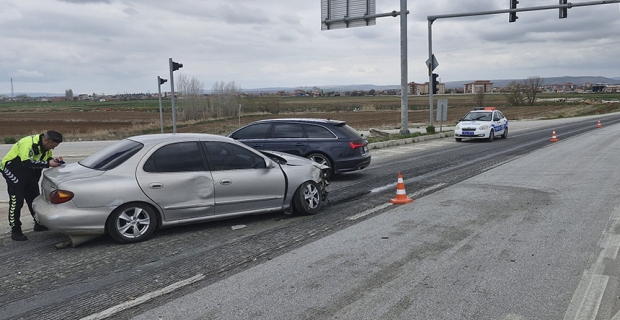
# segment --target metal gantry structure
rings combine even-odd
[[[408,90],[407,37],[407,15],[409,12],[407,9],[407,0],[400,0],[400,11],[393,11],[389,13],[375,14],[375,0],[321,0],[322,12],[322,30],[328,30],[340,28],[344,28],[374,25],[376,18],[390,16],[395,17],[400,15],[400,47],[401,52],[400,56],[401,64],[401,125],[400,134],[405,135],[409,134],[408,123]],[[360,14],[357,16],[351,16],[351,15]]]
[[[515,22],[518,18],[516,12],[547,10],[559,10],[559,19],[567,18],[567,10],[571,8],[577,7],[597,5],[617,3],[620,3],[620,0],[612,0],[596,1],[577,3],[570,3],[566,0],[559,0],[559,5],[541,6],[517,8],[519,2],[518,0],[509,0],[510,9],[474,12],[451,14],[427,16],[428,26],[428,59],[427,61],[429,81],[429,89],[435,77],[433,71],[437,65],[431,62],[436,62],[432,49],[432,23],[438,19],[456,18],[463,17],[509,13],[509,22]],[[433,115],[433,90],[429,90],[430,126],[434,126]]]

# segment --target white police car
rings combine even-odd
[[[496,135],[500,135],[504,140],[508,135],[508,120],[502,113],[494,107],[485,107],[483,108],[475,108],[459,121],[455,128],[454,135],[457,142],[461,142],[463,138],[480,139],[486,139],[489,141],[493,141]]]

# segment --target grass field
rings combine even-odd
[[[62,131],[68,140],[117,139],[133,135],[160,132],[159,100],[141,100],[137,101],[105,102],[77,101],[52,103],[46,102],[0,102],[0,142],[51,129]],[[189,122],[177,122],[177,132],[198,132],[218,134],[225,134],[242,125],[261,119],[291,117],[326,118],[344,120],[357,130],[380,129],[399,129],[401,124],[401,98],[397,96],[365,96],[361,97],[296,97],[240,98],[239,102],[242,106],[241,117],[223,118]],[[509,106],[504,94],[485,94],[484,105],[497,107],[511,120],[569,117],[619,111],[620,102],[606,102],[620,99],[620,94],[574,94],[547,93],[537,95],[543,101],[531,106]],[[476,106],[475,95],[460,94],[456,95],[434,95],[434,105],[440,99],[448,99],[448,119],[445,124],[452,125],[469,110]],[[427,127],[430,123],[429,96],[409,96],[408,101],[408,127]],[[172,132],[171,101],[163,100],[163,115],[164,132]]]

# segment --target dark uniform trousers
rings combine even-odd
[[[13,173],[10,168],[11,166],[7,164],[7,165],[2,173],[7,183],[7,189],[9,197],[9,225],[12,227],[21,227],[21,210],[25,201],[33,218],[35,214],[32,205],[34,199],[40,194],[39,187],[39,182],[41,175],[41,170],[19,170],[21,173]],[[33,171],[31,172],[24,172],[26,171]]]

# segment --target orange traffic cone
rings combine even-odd
[[[552,133],[552,137],[550,141],[551,142],[555,142],[559,141],[556,136],[556,134],[555,129]]]
[[[404,204],[413,202],[413,199],[409,198],[407,198],[403,180],[402,175],[399,171],[398,178],[396,197],[390,200],[392,204]]]
[[[596,127],[597,128],[602,128],[602,126],[600,121],[599,119]]]

